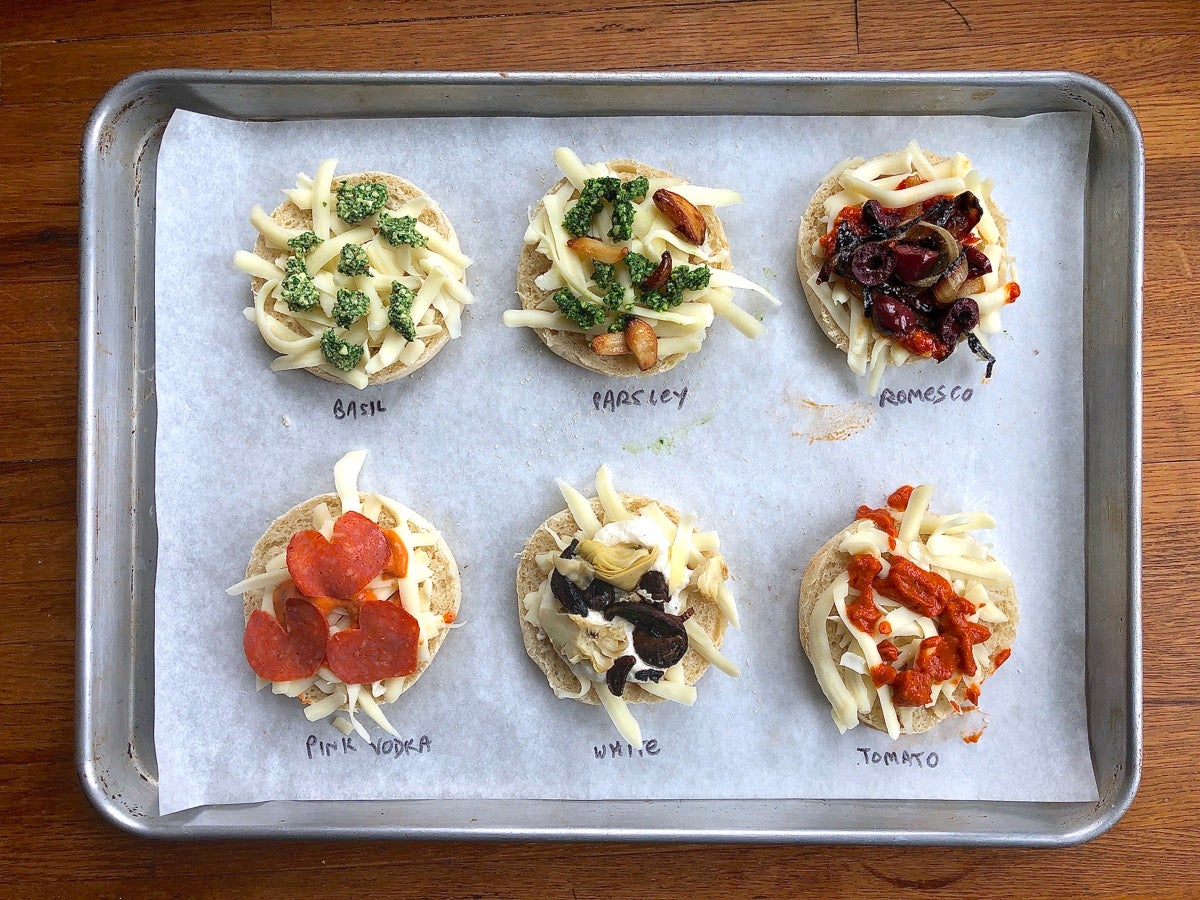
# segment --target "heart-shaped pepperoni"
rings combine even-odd
[[[325,658],[328,635],[328,628],[325,618],[311,602],[303,598],[290,597],[283,601],[286,627],[268,613],[260,609],[251,614],[244,635],[244,652],[253,671],[268,681],[287,681],[311,676],[316,673]]]
[[[387,678],[405,676],[416,670],[419,626],[415,618],[397,604],[385,601],[368,601],[362,603],[359,612],[358,627],[339,632],[329,637],[326,652],[329,669],[347,684],[364,684]]]
[[[351,598],[378,575],[391,558],[391,547],[382,529],[368,518],[356,512],[346,512],[335,521],[332,541],[327,541],[320,532],[313,530],[299,531],[289,542],[286,557],[288,571],[299,590],[309,597]]]

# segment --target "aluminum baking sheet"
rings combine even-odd
[[[791,816],[786,821],[768,822],[765,827],[760,817],[757,825],[748,827],[733,826],[717,831],[706,828],[699,824],[703,819],[696,820],[691,813],[682,820],[677,816],[655,821],[652,816],[648,821],[645,816],[626,816],[623,820],[626,825],[604,832],[610,836],[641,836],[707,838],[736,838],[751,839],[768,834],[795,840],[814,840],[835,838],[863,840],[879,839],[871,837],[876,833],[870,825],[884,822],[887,816],[880,818],[877,812],[872,824],[869,811],[871,804],[849,802],[837,805],[852,815],[867,816],[863,821],[868,827],[850,830],[854,833],[841,834],[824,827],[820,821],[813,821],[811,815],[806,818],[813,823],[798,827]],[[506,817],[501,809],[494,810],[497,814],[496,818],[489,818],[479,827],[460,830],[453,825],[457,804],[453,802],[438,804],[437,812],[431,811],[428,803],[410,802],[406,808],[408,814],[420,811],[421,815],[417,821],[409,821],[412,816],[405,816],[406,824],[396,829],[384,830],[388,833],[436,835],[449,834],[477,834],[481,836],[512,834],[546,833],[552,836],[566,837],[587,836],[604,836],[590,830],[588,820],[593,814],[575,805],[569,823],[565,822],[562,830],[537,824],[545,821],[545,814],[556,807],[555,801],[527,801],[508,805],[512,813]],[[1080,816],[1079,804],[1054,804],[1047,809],[1046,817],[1068,817],[1065,821],[1075,823],[1073,827],[1069,826],[1047,829],[1043,822],[1043,832],[1039,834],[1037,828],[995,832],[984,829],[964,839],[961,832],[954,832],[953,836],[944,835],[939,839],[960,840],[1020,840],[1026,842],[1037,842],[1041,839],[1061,842],[1082,837],[1081,830],[1096,829],[1103,822],[1105,815],[1110,816],[1121,804],[1116,802],[1106,805],[1103,798],[1098,804],[1091,804],[1093,811],[1090,820],[1085,810],[1080,818],[1070,819],[1071,815]],[[371,827],[361,822],[355,825],[353,815],[341,815],[313,820],[311,816],[329,808],[329,804],[308,804],[306,812],[296,812],[297,809],[305,809],[306,805],[286,804],[272,804],[280,809],[287,809],[290,824],[281,827],[277,833],[305,833],[305,828],[330,829],[342,833],[340,829],[349,828],[359,834],[361,829]],[[612,84],[590,84],[586,78],[574,82],[567,80],[557,83],[555,78],[549,78],[540,86],[541,96],[536,108],[543,112],[548,111],[546,100],[555,96],[556,89],[562,93],[558,94],[561,101],[568,99],[568,95],[577,95],[580,90],[602,90],[602,95],[611,103],[619,105],[623,96],[628,96],[630,90],[639,87],[637,78],[630,79],[630,83],[622,85],[621,80],[617,78]],[[1060,85],[1056,96],[1060,102],[1056,110],[1077,109],[1081,106],[1088,109],[1089,91],[1095,94],[1096,86],[1086,82],[1081,82],[1073,77],[1062,76],[1065,80],[1064,85]],[[212,825],[211,816],[221,817],[221,807],[212,807],[207,809],[170,817],[173,826],[178,821],[180,829],[192,833],[200,832],[205,833]],[[723,84],[729,105],[725,110],[708,108],[701,110],[707,113],[745,111],[746,107],[737,95],[744,93],[755,79],[742,80],[724,77],[719,79],[713,79],[710,89],[719,81]],[[992,814],[990,821],[997,822],[1012,814],[1021,820],[1026,814],[1026,807],[1041,809],[1045,808],[1045,804],[1007,804],[1008,809],[996,810],[994,804],[958,804],[959,816],[969,810],[976,811],[981,807],[987,807]],[[482,91],[506,90],[506,85],[502,80],[478,78],[476,82],[466,78],[460,88],[460,100],[466,100]],[[803,77],[795,76],[793,81],[785,77],[773,89],[773,98],[777,101],[782,97],[795,99],[798,88],[805,84]],[[757,805],[753,800],[723,801],[713,801],[726,817],[733,815],[736,821],[738,811],[752,811]],[[698,85],[688,85],[687,80],[674,84],[674,98],[664,94],[664,99],[673,101],[663,108],[679,108],[683,105],[676,101]],[[1097,116],[1093,114],[1091,136],[1093,147],[1091,167],[1088,184],[1095,183]],[[1096,334],[1088,334],[1089,309],[1085,309],[1084,321],[1085,335],[1085,369],[1088,359],[1087,350]],[[906,838],[915,841],[937,839],[928,836],[936,832],[925,831],[917,832],[906,829]],[[927,109],[931,97],[944,95],[939,93],[949,91],[949,96],[955,96],[954,88],[943,85],[928,93],[925,99]],[[811,812],[811,805],[801,800],[786,800],[782,803],[798,812],[806,809]],[[599,803],[586,805],[590,807],[602,807],[614,812],[622,807],[621,801],[604,801]],[[1094,726],[1095,718],[1095,697],[1094,678],[1088,687],[1093,696],[1089,696],[1089,711]],[[1096,608],[1094,597],[1094,584],[1088,584],[1088,605],[1089,619]],[[913,89],[914,85],[905,85],[901,82],[895,85],[895,98],[902,99],[906,91]],[[991,97],[996,97],[995,93],[988,95],[984,89],[972,92],[981,98],[975,102],[983,104]],[[810,103],[808,109],[794,110],[791,114],[826,112],[831,110],[816,108]],[[1136,427],[1136,398],[1129,401],[1133,414],[1128,421],[1131,429]],[[145,158],[142,159],[140,188],[143,195],[146,189],[146,177]],[[710,90],[703,93],[702,105],[710,106],[714,104],[714,94]],[[671,88],[671,83],[676,79],[668,79],[661,85],[655,83],[652,93]],[[760,99],[769,92],[768,84],[756,84],[756,94]],[[835,83],[837,79],[819,79],[808,83],[810,88],[815,88],[816,84],[829,85]],[[1104,755],[1105,747],[1098,747],[1093,734],[1093,753],[1098,759]],[[223,114],[235,117],[246,116],[246,111],[226,110]],[[895,114],[908,110],[891,108],[875,110],[881,115],[885,112]],[[1097,763],[1097,789],[1103,785],[1105,779]],[[1137,278],[1137,257],[1130,261],[1132,275]],[[847,107],[853,107],[852,97],[855,92],[850,92],[846,86]],[[971,111],[993,113],[999,111],[1016,112],[1017,110],[976,109]],[[234,91],[227,99],[238,97],[240,102],[245,99],[243,92]],[[1086,465],[1090,468],[1097,462],[1095,453],[1091,453]],[[682,808],[697,811],[697,803],[683,803]],[[1136,592],[1131,590],[1130,594],[1123,599],[1136,603]],[[1131,790],[1129,777],[1123,776],[1123,789]],[[410,84],[409,88],[418,95],[422,86],[418,84]],[[420,100],[415,97],[412,112],[419,112]],[[1089,403],[1095,398],[1089,396],[1090,392],[1086,392],[1082,402]],[[972,153],[980,167],[987,171],[976,153]],[[218,826],[213,833],[228,833],[227,829]],[[519,104],[509,112],[525,112]],[[818,95],[824,99],[828,99],[827,92],[823,89]],[[1136,182],[1130,186],[1136,194],[1140,182]],[[289,82],[285,75],[281,80],[281,86],[286,86]],[[1126,637],[1132,632],[1136,637],[1136,624],[1131,624],[1131,630]],[[527,102],[530,95],[526,91],[520,97]],[[1127,721],[1137,724],[1134,716],[1126,716]],[[1127,372],[1116,372],[1116,378],[1130,374]],[[1046,88],[1052,96],[1056,93],[1052,86]],[[1130,371],[1136,376],[1136,365],[1131,365]],[[131,757],[135,745],[131,741],[129,748]],[[1065,88],[1071,88],[1076,95],[1071,103],[1071,91]],[[1086,287],[1090,289],[1094,284],[1089,278]],[[188,822],[180,822],[180,816],[189,818]],[[643,82],[641,94],[646,94],[646,86]],[[458,112],[472,112],[470,108],[458,110]],[[770,805],[776,809],[780,801],[776,801]],[[1123,319],[1128,323],[1130,318],[1127,312]],[[531,83],[540,82],[539,78],[532,78]],[[368,804],[373,810],[380,804]],[[322,110],[314,109],[312,114],[319,114]],[[1089,308],[1094,297],[1089,295]],[[655,804],[656,808],[665,808],[662,804]],[[941,804],[933,804],[934,809],[940,808]],[[770,111],[780,112],[776,102],[776,108]],[[456,92],[451,90],[449,94],[452,98]],[[1124,302],[1129,303],[1131,298],[1125,297]],[[244,817],[239,820],[244,823],[248,820]],[[362,109],[355,111],[366,112],[371,110]],[[1093,635],[1089,632],[1089,645]],[[1094,230],[1088,229],[1087,234],[1092,234]],[[469,330],[464,340],[469,340]],[[569,473],[577,477],[579,472]],[[1003,92],[1000,92],[1003,107]],[[300,832],[295,832],[293,828],[299,828]],[[259,111],[258,115],[269,114]],[[477,309],[473,315],[480,315]],[[529,816],[522,820],[522,814]],[[923,803],[922,808],[931,804]],[[705,180],[697,175],[697,180]],[[81,729],[81,737],[86,728]],[[246,85],[240,85],[243,91]],[[144,740],[140,744],[144,749]],[[959,91],[958,96],[965,96]],[[1115,456],[1120,459],[1120,452]],[[487,802],[494,802],[494,797]],[[134,534],[135,540],[140,536]],[[206,104],[195,104],[202,107]],[[1089,514],[1092,508],[1089,503]],[[1136,664],[1135,658],[1130,661]]]

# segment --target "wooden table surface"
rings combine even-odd
[[[4,587],[0,657],[0,896],[36,896],[39,890],[78,895],[394,894],[620,896],[636,882],[643,895],[935,894],[1028,896],[1053,894],[1196,896],[1200,782],[1195,776],[1200,726],[1189,661],[1196,637],[1175,625],[1174,603],[1191,579],[1177,567],[1181,537],[1200,525],[1200,404],[1192,377],[1200,370],[1200,343],[1193,339],[1200,263],[1190,244],[1200,231],[1200,53],[1200,5],[1186,0],[1112,0],[1024,3],[1007,0],[932,0],[898,13],[887,0],[738,0],[649,4],[618,0],[343,1],[287,0],[8,2],[0,19],[0,338],[0,579]],[[1074,69],[1107,81],[1127,99],[1142,122],[1147,152],[1144,501],[1145,751],[1141,789],[1131,810],[1111,832],[1082,847],[1059,851],[515,844],[148,842],[117,831],[94,811],[78,787],[73,760],[73,718],[79,156],[82,128],[93,106],[116,81],[141,69],[184,66],[223,68],[761,70]]]

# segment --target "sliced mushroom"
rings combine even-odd
[[[581,255],[603,263],[614,264],[624,259],[629,253],[629,247],[607,244],[592,237],[573,237],[566,242],[567,247]]]
[[[583,616],[587,614],[588,609],[583,597],[582,591],[569,579],[556,569],[551,575],[550,583],[551,591],[554,597],[568,613]]]
[[[618,658],[606,674],[606,683],[611,693],[619,697],[623,694],[626,681],[630,671],[637,661],[631,654]]]
[[[682,660],[688,649],[688,639],[686,633],[661,636],[652,634],[648,631],[640,628],[635,628],[633,635],[633,646],[638,655],[649,665],[657,668],[666,669]]]

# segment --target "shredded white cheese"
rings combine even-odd
[[[885,612],[872,635],[855,626],[847,614],[847,607],[860,593],[849,585],[849,574],[843,570],[824,590],[808,615],[808,650],[820,687],[830,703],[835,724],[841,732],[856,727],[861,718],[878,707],[889,735],[894,739],[911,730],[914,707],[896,707],[890,685],[876,686],[869,670],[885,662],[877,647],[887,640],[900,652],[897,660],[887,663],[899,671],[914,662],[922,640],[938,635],[938,622],[878,593],[874,602]],[[993,624],[1007,621],[1007,617],[993,600],[988,588],[1010,581],[1011,575],[968,530],[994,526],[993,518],[979,511],[937,517],[927,513],[933,485],[923,485],[913,489],[904,514],[892,511],[899,529],[895,549],[889,549],[888,535],[868,519],[857,520],[845,533],[838,549],[852,556],[869,553],[884,564],[879,576],[886,577],[892,560],[903,558],[945,579],[957,593],[977,607],[969,621]],[[971,680],[956,671],[948,680],[932,684],[930,709],[938,704],[940,696],[949,699],[960,684],[980,684],[988,662],[984,644],[975,644],[972,649],[979,670]],[[938,553],[937,537],[955,534],[954,555]],[[956,554],[965,550],[970,560]]]
[[[268,283],[256,292],[254,306],[245,311],[268,345],[280,355],[271,365],[272,372],[313,368],[360,389],[370,384],[370,377],[399,362],[412,366],[423,356],[432,339],[444,335],[450,339],[460,337],[462,309],[474,299],[465,283],[465,271],[473,263],[457,246],[457,239],[449,240],[419,219],[415,228],[426,240],[425,247],[391,246],[379,230],[379,213],[351,226],[336,215],[337,196],[333,176],[336,159],[322,162],[315,177],[297,176],[297,187],[284,192],[300,209],[311,211],[313,233],[322,241],[303,254],[305,269],[318,294],[318,304],[307,309],[291,308],[285,298],[287,262],[294,252],[287,242],[305,233],[303,229],[283,228],[258,206],[253,207],[250,220],[270,248],[279,254],[272,260],[267,260],[240,250],[234,260],[236,268]],[[417,333],[410,340],[389,320],[393,281],[417,293],[410,316]],[[368,313],[345,327],[333,318],[339,291],[362,291],[368,297]],[[348,372],[332,364],[321,345],[321,337],[329,332],[363,351]],[[369,275],[347,275],[337,270],[344,247],[362,248],[369,265]],[[417,217],[435,205],[423,196],[400,203],[392,197],[384,209],[389,215]]]

